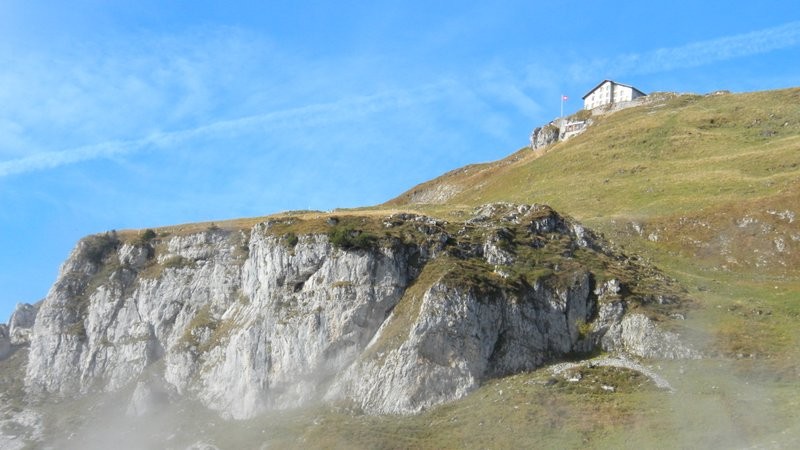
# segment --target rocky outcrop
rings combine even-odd
[[[24,303],[18,303],[9,320],[8,326],[11,343],[15,345],[24,345],[30,342],[32,330],[34,325],[38,307],[35,305]]]
[[[539,149],[558,141],[560,132],[559,127],[552,124],[549,124],[542,127],[536,127],[530,136],[530,147],[533,151]]]
[[[537,368],[547,362],[572,352],[587,351],[589,342],[578,330],[579,324],[590,319],[594,305],[590,298],[590,276],[586,273],[576,273],[566,286],[555,287],[549,279],[542,280],[522,292],[500,291],[486,294],[463,286],[452,286],[442,281],[437,282],[424,294],[418,317],[410,328],[404,341],[396,348],[382,349],[371,357],[364,358],[356,364],[341,378],[336,392],[339,396],[355,400],[361,408],[370,413],[415,413],[435,405],[461,397],[479,386],[485,379]],[[394,318],[390,318],[384,328],[392,327]]]
[[[619,352],[644,358],[669,359],[696,359],[701,357],[700,353],[684,344],[678,335],[659,329],[649,318],[642,314],[628,314],[620,321],[615,323],[603,334],[602,347],[607,350]]]
[[[165,239],[148,267],[139,259],[117,258],[132,253],[112,238],[103,241],[104,251],[92,247],[98,243],[82,241],[62,269],[61,275],[41,309],[35,326],[26,380],[30,393],[85,393],[94,389],[115,390],[135,380],[147,366],[161,359],[165,364],[163,377],[181,393],[193,393],[210,406],[238,419],[268,408],[283,408],[297,405],[315,396],[321,379],[340,370],[358,355],[393,307],[410,280],[408,259],[413,252],[405,247],[350,252],[334,249],[325,235],[301,236],[293,247],[271,234],[267,223],[247,232],[208,231]],[[110,269],[91,262],[90,255],[102,254]]]
[[[124,237],[112,233],[84,238],[71,254],[35,318],[25,385],[29,395],[78,395],[95,391],[113,391],[138,382],[128,409],[131,416],[144,414],[173,393],[192,396],[229,418],[247,418],[266,410],[295,407],[318,398],[349,401],[372,413],[412,413],[465,395],[487,379],[534,368],[597,347],[645,356],[682,357],[678,340],[664,342],[649,318],[628,318],[625,305],[640,300],[635,287],[623,285],[650,278],[645,269],[626,280],[613,280],[596,287],[598,279],[610,278],[595,267],[619,267],[620,274],[636,270],[591,231],[543,206],[496,204],[480,207],[468,221],[451,224],[415,214],[398,214],[383,218],[358,217],[272,220],[246,230],[213,228],[185,234]]]
[[[11,354],[15,346],[28,344],[30,340],[33,325],[35,320],[37,308],[33,305],[22,303],[17,305],[11,316],[8,324],[0,324],[0,360]]]
[[[4,324],[0,324],[0,359],[6,358],[11,351],[11,342],[9,336],[8,327]]]

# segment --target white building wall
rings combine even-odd
[[[607,81],[602,84],[584,99],[584,109],[593,109],[606,104],[611,103],[611,97],[613,93],[614,84],[608,81]]]
[[[643,95],[631,87],[622,85],[610,81],[606,81],[584,99],[584,109],[590,110],[604,105],[630,101]]]

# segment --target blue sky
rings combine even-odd
[[[378,204],[425,180],[465,164],[498,159],[526,145],[531,129],[558,116],[560,94],[569,95],[564,111],[579,110],[581,96],[605,77],[632,84],[645,91],[709,92],[716,90],[748,91],[800,86],[800,4],[793,2],[594,2],[470,1],[334,2],[89,1],[1,0],[0,5],[0,307],[0,322],[6,319],[17,302],[43,299],[60,265],[80,236],[103,231],[262,215],[289,209],[327,209]]]

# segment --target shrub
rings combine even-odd
[[[346,250],[357,249],[365,250],[373,247],[377,241],[377,237],[369,233],[359,230],[354,229],[348,226],[335,226],[328,234],[329,240],[334,247]]]
[[[151,229],[147,229],[140,234],[134,242],[135,245],[143,246],[147,244],[152,240],[157,237],[157,233]]]
[[[292,249],[296,246],[299,241],[299,240],[298,236],[294,233],[290,232],[284,235],[284,241],[289,248]]]
[[[98,265],[102,263],[106,256],[117,248],[119,244],[119,240],[115,233],[103,233],[105,234],[93,235],[85,238],[85,254],[87,259],[94,264]]]
[[[592,324],[583,320],[576,320],[576,327],[579,335],[579,339],[584,339],[590,336],[592,329]]]

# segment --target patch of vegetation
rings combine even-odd
[[[211,308],[209,304],[205,304],[198,310],[184,329],[184,333],[181,339],[181,342],[187,345],[194,345],[198,344],[198,331],[204,328],[211,328],[216,324],[211,312]]]
[[[222,320],[217,319],[212,312],[210,304],[204,304],[196,313],[184,330],[184,332],[179,341],[179,345],[187,349],[193,349],[199,354],[204,353],[222,344],[224,341],[238,325],[236,321],[232,319]]]
[[[592,111],[590,110],[582,109],[577,112],[567,117],[568,122],[569,121],[585,121],[591,118],[592,116]]]
[[[227,239],[235,249],[234,252],[234,257],[241,262],[245,261],[249,257],[250,251],[249,245],[251,236],[251,230],[239,230],[230,233],[227,238]]]
[[[289,232],[283,235],[283,241],[289,249],[294,249],[300,240],[296,234],[292,232]]]
[[[468,260],[457,260],[453,261],[451,268],[442,278],[442,282],[446,285],[456,288],[470,291],[479,299],[483,301],[492,301],[502,297],[504,288],[506,284],[504,279],[500,276],[494,273],[493,267],[481,259],[477,258],[473,258]]]
[[[553,133],[557,134],[559,131],[559,127],[555,125],[552,124],[548,124],[543,127],[542,128],[542,133]]]
[[[190,259],[184,257],[179,255],[175,255],[168,258],[161,263],[161,266],[165,269],[169,268],[174,269],[180,269],[194,266],[195,262]]]
[[[328,233],[328,237],[332,245],[336,248],[347,250],[368,250],[374,248],[378,240],[377,236],[363,230],[353,228],[346,225],[337,225]]]
[[[237,301],[243,305],[248,305],[251,301],[251,299],[245,293],[242,289],[238,289],[236,292],[235,296]]]
[[[115,232],[107,232],[107,233],[92,235],[83,239],[85,259],[96,265],[100,265],[109,255],[117,250],[120,244],[120,241]]]
[[[579,319],[576,323],[576,328],[578,332],[579,338],[581,340],[585,339],[591,335],[592,329],[592,324],[589,322],[584,321],[586,320]]]
[[[146,229],[138,235],[136,239],[134,240],[133,244],[137,246],[144,246],[150,244],[151,241],[157,237],[157,233],[151,229]]]
[[[142,270],[138,272],[138,276],[143,279],[156,279],[160,278],[166,269],[175,269],[175,270],[194,267],[196,262],[191,259],[178,255],[172,255],[164,260],[160,263],[153,259],[151,259],[148,265]]]
[[[417,320],[425,293],[446,274],[456,267],[457,262],[451,258],[441,257],[430,262],[423,267],[420,274],[404,292],[403,295],[394,308],[388,323],[384,327],[378,340],[364,353],[363,357],[380,359],[385,356],[387,352],[397,348],[404,342],[411,327]]]
[[[650,378],[640,372],[628,369],[608,366],[586,366],[568,370],[560,376],[552,378],[556,383],[550,382],[550,388],[578,394],[587,394],[592,396],[603,395],[610,395],[621,392],[656,391],[658,389]]]
[[[569,392],[547,384],[547,372],[528,373],[490,381],[464,399],[414,415],[377,417],[339,411],[319,411],[313,419],[321,425],[305,427],[303,431],[304,444],[314,448],[345,446],[359,448],[464,448],[468,449],[499,448],[611,448],[613,440],[618,436],[628,434],[640,445],[638,427],[657,423],[658,415],[647,407],[637,405],[644,398],[649,402],[657,398],[662,400],[666,394],[645,389],[640,391],[621,389],[614,393],[607,393],[598,386],[598,392]],[[653,435],[646,441],[652,444],[665,437],[665,433],[648,426],[647,432]]]
[[[82,341],[86,339],[87,335],[84,320],[84,316],[81,315],[76,318],[76,320],[65,329],[67,335],[76,336]]]
[[[94,265],[94,271],[90,273],[73,272],[65,275],[61,288],[71,293],[71,297],[66,306],[71,315],[72,324],[65,329],[66,333],[83,339],[87,338],[84,322],[89,306],[91,296],[102,285],[112,283],[124,293],[128,286],[125,284],[123,274],[124,269],[115,255],[122,241],[114,231],[106,233],[88,236],[82,240],[83,250],[83,257]]]

